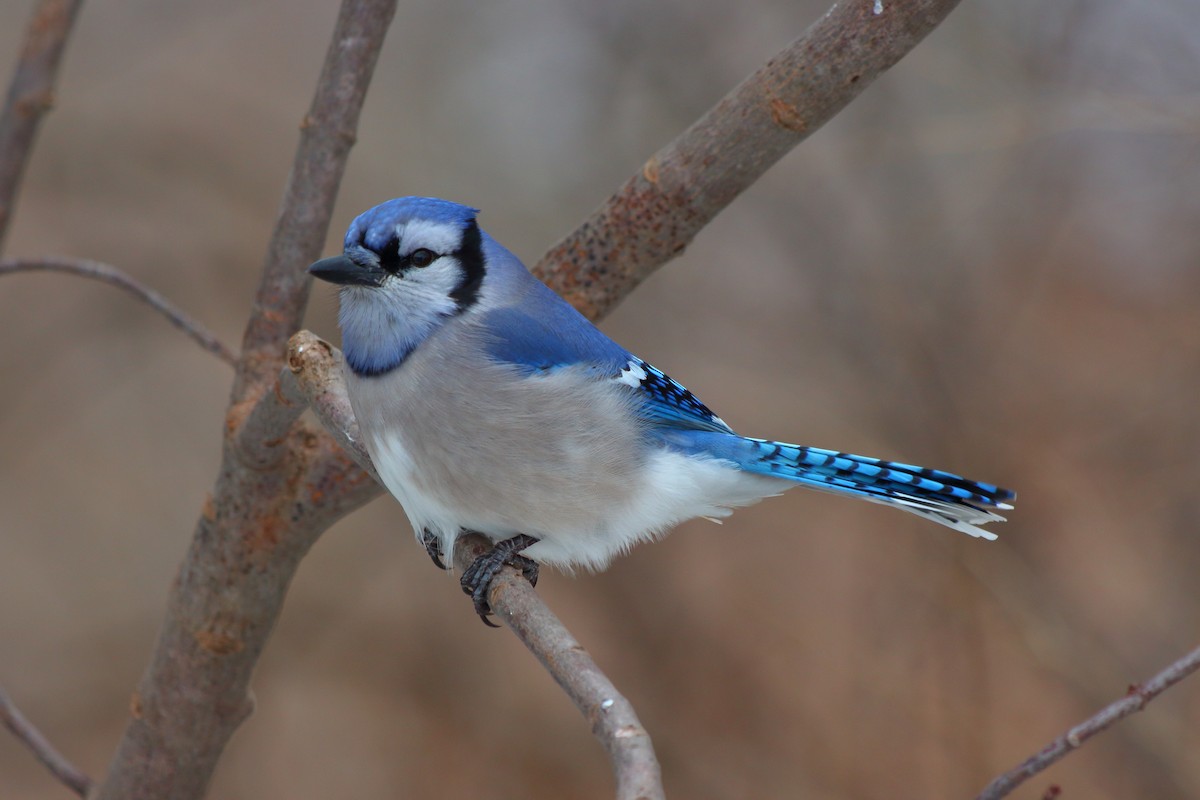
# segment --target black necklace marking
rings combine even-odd
[[[476,221],[472,219],[464,229],[460,249],[453,254],[458,260],[463,272],[462,280],[449,296],[456,302],[458,314],[464,311],[476,302],[485,272],[481,231]]]

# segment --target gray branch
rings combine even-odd
[[[1147,704],[1163,692],[1200,668],[1200,648],[1196,648],[1142,684],[1130,685],[1126,696],[1114,701],[1091,717],[1071,728],[1017,766],[997,777],[977,796],[977,800],[997,800],[1008,795],[1024,782],[1080,747],[1089,739],[1129,716],[1144,709]]]
[[[252,709],[248,681],[282,609],[285,594],[300,562],[318,536],[338,518],[375,496],[374,484],[338,449],[330,437],[283,408],[286,398],[273,392],[289,335],[298,327],[311,283],[304,267],[318,256],[371,75],[396,5],[395,0],[344,0],[310,111],[302,126],[301,139],[246,331],[225,427],[225,446],[216,484],[198,520],[189,550],[170,589],[166,613],[153,654],[131,702],[132,716],[95,796],[97,800],[193,799],[202,797],[227,741]]]
[[[505,567],[490,586],[488,602],[496,616],[506,624],[552,676],[589,723],[594,734],[609,754],[617,785],[616,800],[661,800],[665,798],[660,769],[649,734],[642,725],[631,703],[621,694],[584,649],[541,599],[526,579],[511,567]],[[456,545],[454,564],[462,572],[490,548],[490,543],[477,533],[460,537]]]
[[[0,687],[0,721],[16,738],[27,746],[38,760],[61,782],[83,798],[93,785],[90,778],[68,761],[18,709],[4,690]]]
[[[0,276],[24,272],[60,272],[103,282],[121,289],[147,304],[206,350],[230,365],[236,364],[236,355],[210,331],[159,293],[117,268],[99,261],[61,257],[39,257],[0,260]]]
[[[652,272],[682,253],[699,231],[783,156],[831,118],[938,26],[960,0],[910,0],[877,4],[872,0],[839,2],[789,46],[776,54],[676,139],[661,149],[592,215],[542,257],[534,271],[590,318],[599,319]]]
[[[32,15],[0,118],[0,250],[2,250],[20,186],[42,118],[53,106],[55,82],[67,40],[83,0],[40,0]]]

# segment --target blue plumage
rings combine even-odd
[[[666,444],[694,456],[707,456],[731,462],[743,471],[787,479],[815,489],[858,497],[873,502],[897,506],[973,536],[994,540],[996,536],[976,525],[1004,519],[987,509],[1010,509],[1016,493],[995,485],[971,480],[949,472],[842,452],[736,435],[695,431],[660,431],[656,433]]]
[[[618,380],[634,385],[639,392],[641,403],[641,417],[657,425],[733,434],[728,425],[715,414],[686,388],[649,363],[633,356]]]
[[[389,242],[395,238],[397,226],[414,221],[444,225],[464,229],[475,221],[477,209],[435,198],[419,197],[405,197],[386,201],[357,216],[350,224],[344,238],[344,248],[350,250],[359,247],[378,253],[387,247]]]

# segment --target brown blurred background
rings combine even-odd
[[[1190,0],[966,2],[930,39],[773,170],[603,324],[609,333],[689,386],[742,432],[937,466],[1018,489],[1019,507],[991,545],[876,506],[800,491],[740,512],[722,527],[696,521],[595,576],[546,575],[539,589],[634,703],[654,736],[672,798],[961,798],[1197,643],[1200,341],[1200,6]],[[107,287],[57,275],[18,275],[0,284],[0,681],[61,748],[94,776],[104,771],[156,632],[167,588],[215,472],[230,371],[145,308]],[[398,14],[373,86],[326,252],[355,213],[392,196],[431,193],[479,206],[486,229],[530,262],[568,231],[653,152],[825,10],[825,1],[592,3],[587,0],[409,3]],[[334,2],[113,0],[85,7],[26,180],[7,255],[66,254],[110,261],[162,291],[236,345],[335,10]],[[216,798],[611,797],[609,766],[579,715],[511,635],[482,628],[454,582],[431,567],[395,502],[379,500],[329,531],[305,563],[254,682],[258,710],[233,739],[210,793]],[[1200,679],[1194,678],[1016,794],[1035,799],[1054,781],[1072,798],[1200,797]],[[0,735],[0,798],[66,797],[11,738]],[[0,63],[7,81],[31,3],[0,4]],[[317,286],[307,326],[336,341],[333,292]]]

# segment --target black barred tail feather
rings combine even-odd
[[[870,501],[897,507],[975,537],[994,540],[997,535],[980,527],[986,523],[1004,521],[1004,517],[992,511],[1013,509],[1014,491],[991,484],[970,480],[949,472],[834,451],[738,436],[742,443],[736,461],[744,471],[790,479],[811,488],[854,496]]]

